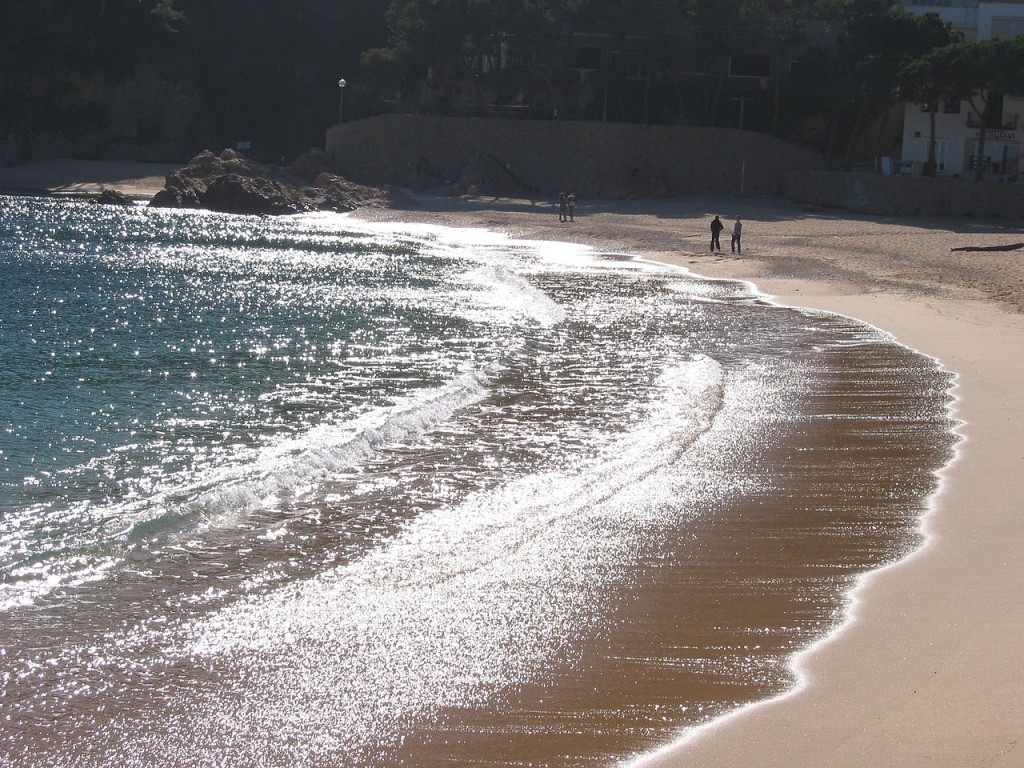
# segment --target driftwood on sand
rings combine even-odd
[[[973,246],[957,247],[951,248],[951,251],[969,251],[973,252],[978,251],[1009,251],[1024,248],[1024,243],[1015,243],[1011,244],[990,246]]]

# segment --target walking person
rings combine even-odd
[[[566,194],[564,192],[559,194],[559,221],[563,222],[567,221],[567,210],[568,202]]]
[[[721,221],[718,215],[716,215],[710,225],[711,233],[711,242],[709,252],[713,252],[716,251],[721,254],[720,235],[721,231],[724,229],[724,225]]]
[[[576,197],[574,193],[570,192],[567,199],[569,221],[574,221],[574,215],[576,204]]]
[[[731,241],[731,247],[732,253],[741,255],[741,242],[742,224],[739,216],[737,216],[733,227]]]

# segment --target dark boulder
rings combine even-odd
[[[359,193],[362,188],[342,178],[331,173],[320,173],[313,182],[311,195],[315,196],[319,209],[340,212],[355,210],[365,201],[365,197]]]
[[[201,187],[181,177],[172,176],[168,176],[164,188],[151,198],[149,205],[153,207],[176,208],[204,208],[200,194],[205,192],[205,184]]]
[[[402,184],[412,189],[422,191],[442,186],[446,183],[442,173],[427,158],[421,157],[408,167],[398,180]]]
[[[92,201],[97,204],[121,206],[135,206],[134,200],[127,195],[117,190],[111,189],[105,189]]]
[[[350,181],[334,172],[332,160],[320,150],[309,151],[290,169],[261,165],[228,148],[218,156],[208,151],[200,153],[186,166],[169,175],[165,181],[165,187],[151,200],[150,205],[159,207],[199,208],[235,214],[270,215],[290,214],[316,210],[349,211],[362,206],[394,207],[408,204],[410,196],[395,191],[363,186]]]
[[[511,196],[521,194],[529,190],[528,186],[517,180],[508,166],[489,154],[478,152],[472,156],[458,179],[449,189],[451,195]]]
[[[226,213],[261,215],[278,215],[299,213],[314,210],[314,206],[307,202],[301,192],[272,179],[229,174],[215,178],[208,185],[202,199],[203,207],[215,211]]]
[[[350,211],[362,207],[406,208],[415,204],[413,195],[407,190],[399,188],[378,188],[357,184],[343,177],[330,173],[322,173],[313,182],[309,195],[315,207],[319,210],[329,210],[341,212]]]

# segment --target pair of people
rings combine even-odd
[[[559,199],[559,219],[561,222],[570,221],[574,221],[574,214],[576,203],[576,197],[574,193],[565,194],[561,193]]]
[[[711,240],[710,251],[714,251],[721,252],[720,237],[720,233],[725,227],[717,214],[711,223]],[[735,254],[741,254],[741,243],[742,225],[740,217],[737,216],[733,228],[731,242],[731,251]]]

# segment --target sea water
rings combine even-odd
[[[669,741],[685,729],[792,685],[787,659],[836,624],[855,576],[912,550],[936,473],[952,451],[947,374],[878,331],[846,318],[770,305],[745,284],[705,280],[681,271],[569,244],[515,241],[483,230],[371,224],[334,214],[263,218],[6,197],[0,208],[0,764],[24,766],[181,766],[612,765]]]

